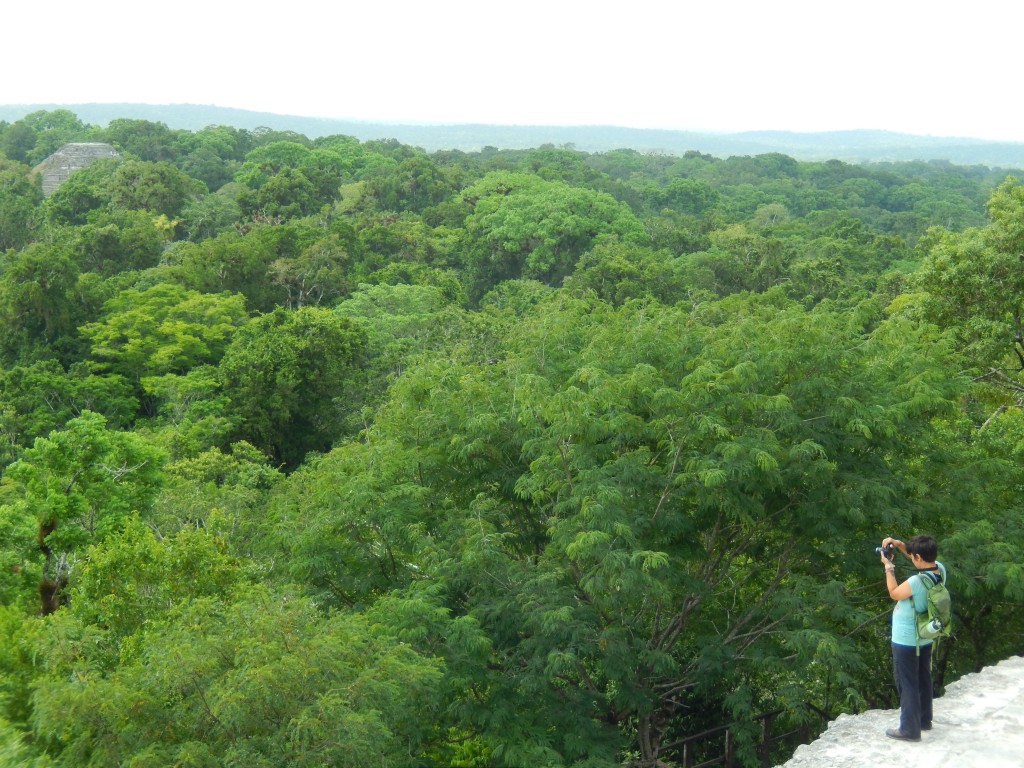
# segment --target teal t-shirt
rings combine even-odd
[[[908,578],[911,584],[912,596],[903,600],[897,601],[892,617],[892,644],[907,646],[914,646],[918,644],[916,632],[916,613],[927,611],[926,585],[922,582],[924,577],[918,573]],[[946,569],[942,563],[936,563],[945,582],[946,576]],[[929,645],[933,641],[921,638],[919,645]]]

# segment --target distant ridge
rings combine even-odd
[[[735,133],[719,133],[627,128],[611,126],[551,126],[463,124],[441,125],[372,122],[284,115],[205,105],[70,104],[0,105],[0,119],[11,123],[36,110],[69,109],[85,123],[104,126],[116,118],[142,119],[166,124],[169,128],[196,131],[210,125],[226,125],[249,130],[262,127],[299,133],[310,138],[334,134],[350,135],[362,140],[393,138],[431,152],[448,149],[476,151],[489,146],[501,149],[527,149],[545,144],[570,145],[585,152],[600,152],[622,148],[679,155],[692,150],[721,157],[779,152],[800,160],[842,160],[848,162],[946,161],[960,165],[981,165],[1000,168],[1024,168],[1024,142],[995,142],[978,139],[910,135],[878,130],[856,130],[808,133],[764,130]]]

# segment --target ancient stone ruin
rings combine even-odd
[[[115,148],[106,143],[69,143],[64,145],[36,167],[32,172],[41,174],[43,195],[48,196],[76,170],[86,167],[98,159],[121,157]]]

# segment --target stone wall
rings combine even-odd
[[[36,167],[33,172],[41,174],[43,195],[48,196],[76,170],[86,167],[98,159],[121,157],[115,148],[106,143],[70,143],[63,146]]]

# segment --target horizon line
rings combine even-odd
[[[736,129],[702,128],[673,128],[649,126],[635,126],[612,123],[512,123],[506,122],[380,119],[299,114],[190,102],[164,102],[158,103],[123,101],[94,101],[90,102],[62,102],[6,103],[0,104],[0,109],[22,109],[65,108],[71,110],[76,107],[184,108],[211,109],[284,118],[343,123],[371,126],[391,126],[437,128],[477,127],[527,129],[593,129],[602,128],[644,132],[722,136],[741,136],[749,134],[778,134],[803,135],[841,134],[877,134],[939,140],[943,139],[1014,145],[1024,144],[1023,140],[991,139],[967,135],[916,133],[877,127],[811,129],[773,128],[768,127]]]

